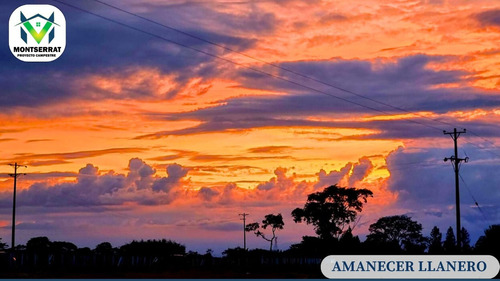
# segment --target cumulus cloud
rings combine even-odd
[[[219,194],[219,192],[209,187],[202,187],[198,192],[199,196],[200,196],[206,201],[210,201]]]
[[[74,206],[94,206],[119,205],[128,202],[147,205],[168,204],[178,196],[177,189],[187,182],[186,177],[189,170],[177,164],[171,164],[167,166],[167,177],[158,176],[153,168],[139,158],[132,158],[129,163],[127,175],[119,174],[112,171],[102,174],[96,166],[89,164],[79,170],[75,182],[67,182],[50,185],[45,182],[38,182],[25,189],[18,192],[18,206],[40,206],[51,207]],[[0,206],[10,206],[11,193],[3,192],[0,196]]]
[[[317,180],[313,181],[298,180],[296,173],[290,173],[287,168],[279,167],[274,170],[274,176],[267,181],[259,183],[252,189],[246,189],[240,188],[234,183],[229,183],[223,186],[219,186],[203,187],[196,192],[195,196],[208,203],[212,206],[216,203],[224,205],[244,204],[248,206],[262,206],[268,204],[283,204],[283,202],[293,202],[302,201],[309,194],[330,185],[337,184],[341,186],[346,186],[351,183],[359,184],[373,171],[373,163],[366,157],[362,157],[357,163],[348,163],[338,171],[331,171],[328,173],[321,169],[317,176]]]
[[[243,199],[242,192],[242,190],[234,183],[227,183],[222,190],[218,203],[222,204],[223,205],[228,205],[233,204],[240,200],[237,199]]]
[[[272,178],[267,182],[259,184],[257,187],[258,190],[266,190],[277,189],[282,191],[288,189],[294,185],[294,181],[293,178],[288,178],[286,175],[287,170],[284,168],[279,168],[275,169],[274,174],[277,176]]]
[[[185,168],[178,164],[172,164],[167,166],[167,171],[168,177],[162,178],[154,182],[152,189],[157,192],[163,191],[168,193],[172,189],[180,187],[183,184],[182,179],[187,176],[189,169]]]
[[[364,157],[359,160],[359,162],[354,164],[353,167],[352,172],[349,178],[349,186],[353,186],[358,182],[362,180],[368,175],[370,174],[373,169],[373,165],[371,161],[366,157]]]
[[[305,195],[313,191],[313,184],[314,183],[302,180],[302,181],[297,180],[297,175],[294,173],[287,175],[288,170],[285,168],[279,167],[274,170],[275,177],[273,177],[267,181],[257,185],[255,191],[255,196],[254,200],[258,201],[263,199],[269,202],[278,202],[295,201],[298,199],[303,199]]]
[[[264,182],[258,184],[253,188],[249,189],[240,187],[235,183],[228,183],[224,185],[219,185],[200,188],[194,195],[208,204],[206,205],[211,207],[220,206],[232,207],[237,206],[268,206],[274,204],[280,205],[289,200],[303,199],[305,194],[313,190],[312,183],[304,181],[296,181],[296,174],[287,175],[287,168],[278,167],[274,171],[275,176]]]
[[[351,187],[362,181],[373,171],[374,167],[372,163],[368,157],[362,157],[355,163],[349,162],[339,170],[333,170],[328,173],[324,170],[322,168],[317,175],[318,179],[314,186],[317,189],[336,184],[340,186],[347,186]]]
[[[391,153],[387,158],[387,169],[391,172],[391,176],[384,184],[384,188],[371,186],[382,183],[365,182],[366,177],[374,170],[374,165],[368,157],[362,157],[357,162],[347,163],[338,170],[330,171],[321,170],[317,175],[317,179],[310,182],[297,179],[296,175],[285,168],[279,167],[274,170],[274,176],[250,189],[242,188],[233,183],[202,187],[198,190],[189,190],[188,169],[178,164],[171,164],[166,167],[167,176],[162,176],[151,166],[139,158],[130,159],[127,174],[111,172],[102,173],[95,165],[89,164],[79,170],[75,182],[53,184],[37,183],[18,193],[19,206],[34,208],[41,207],[109,207],[130,203],[140,205],[165,205],[182,196],[185,201],[196,200],[203,203],[203,208],[231,209],[238,208],[258,208],[266,206],[273,206],[283,209],[301,206],[305,201],[307,195],[331,184],[348,185],[371,189],[376,197],[388,194],[396,194],[384,208],[384,214],[405,213],[424,224],[428,231],[435,223],[443,230],[454,223],[454,203],[453,174],[448,164],[442,162],[442,157],[451,154],[450,149],[410,149],[401,147]],[[493,221],[499,221],[497,203],[500,195],[495,188],[500,184],[500,179],[496,175],[497,165],[491,165],[493,159],[487,152],[464,146],[470,156],[475,155],[474,160],[463,167],[463,175],[481,205],[483,213]],[[477,218],[482,214],[462,190],[462,210],[463,224],[475,235],[480,235],[470,228],[476,227],[479,233],[488,224]],[[208,230],[230,230],[234,227],[233,223],[222,223],[212,226],[197,223],[197,227]],[[364,221],[375,219],[382,214],[378,211],[371,214],[370,203],[376,202],[376,198],[372,199],[363,213]],[[0,193],[0,203],[3,208],[11,207],[11,193]]]
[[[352,163],[348,163],[338,171],[333,170],[328,173],[324,170],[322,168],[318,174],[318,181],[315,185],[316,188],[321,188],[335,184],[340,183],[344,177],[346,177],[351,170],[353,165]]]

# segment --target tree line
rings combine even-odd
[[[300,243],[291,245],[286,254],[322,257],[331,254],[447,254],[470,253],[492,254],[497,256],[500,251],[500,225],[491,225],[478,240],[475,245],[471,245],[469,234],[465,228],[461,228],[462,246],[459,252],[453,229],[448,227],[443,241],[443,235],[438,227],[434,226],[428,237],[422,234],[422,225],[407,215],[398,215],[382,217],[369,226],[369,232],[365,241],[361,242],[358,236],[353,235],[353,230],[358,222],[357,218],[368,198],[373,196],[372,192],[367,189],[346,188],[332,185],[321,191],[309,194],[303,207],[294,209],[291,214],[295,223],[300,223],[304,222],[313,226],[317,236],[303,236]],[[104,242],[97,245],[95,249],[85,248],[80,248],[69,242],[51,241],[46,237],[36,237],[29,240],[26,245],[18,245],[15,250],[40,253],[76,252],[86,254],[94,253],[99,254],[144,255],[168,256],[192,254],[200,255],[194,252],[186,253],[186,247],[176,242],[164,239],[160,240],[133,241],[118,248],[113,248],[109,242]],[[245,231],[252,232],[257,236],[269,242],[269,251],[273,252],[273,245],[277,240],[277,232],[283,229],[285,225],[281,214],[267,214],[261,222],[248,223],[245,227]],[[242,252],[241,248],[225,250],[224,254]],[[6,244],[0,240],[0,250],[6,249]],[[209,250],[204,256],[211,256],[213,251]]]
[[[42,256],[52,254],[70,253],[70,252],[82,255],[98,254],[99,255],[110,255],[114,254],[125,255],[137,255],[141,256],[146,255],[167,256],[182,255],[186,254],[186,248],[185,246],[174,241],[165,239],[155,240],[143,240],[137,241],[135,240],[120,247],[113,247],[110,242],[105,242],[99,243],[93,250],[88,247],[79,248],[74,244],[70,242],[60,241],[52,241],[47,237],[36,237],[29,239],[26,245],[17,245],[14,250],[18,252],[34,253]],[[0,249],[4,250],[6,246],[5,243],[0,243]]]

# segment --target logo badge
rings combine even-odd
[[[17,8],[11,15],[9,21],[9,46],[13,55],[20,60],[26,62],[49,62],[54,60],[61,56],[64,51],[66,44],[66,21],[62,12],[57,8],[51,5],[24,5]]]

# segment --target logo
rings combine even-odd
[[[66,43],[66,21],[62,12],[57,8],[51,5],[24,5],[17,8],[11,15],[9,21],[9,46],[13,55],[20,60],[26,62],[49,62],[54,60],[61,56],[64,51]]]

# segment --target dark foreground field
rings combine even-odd
[[[310,272],[304,272],[290,271],[286,272],[278,271],[259,271],[247,272],[235,271],[228,269],[218,271],[208,270],[186,270],[176,271],[154,272],[52,272],[48,271],[26,272],[20,272],[0,273],[0,278],[33,279],[57,279],[61,278],[80,279],[164,279],[251,279],[313,279],[324,278],[319,269]]]
[[[81,256],[67,253],[63,255],[41,254],[17,253],[16,260],[5,254],[0,263],[0,278],[40,278],[44,279],[65,278],[76,278],[143,279],[171,279],[194,278],[225,279],[251,279],[270,278],[274,279],[307,278],[324,278],[320,270],[320,258],[312,258],[288,257],[278,253],[254,252],[253,255],[220,258],[204,255],[190,255],[165,257],[145,256],[134,256],[100,255],[94,254],[86,256]]]

